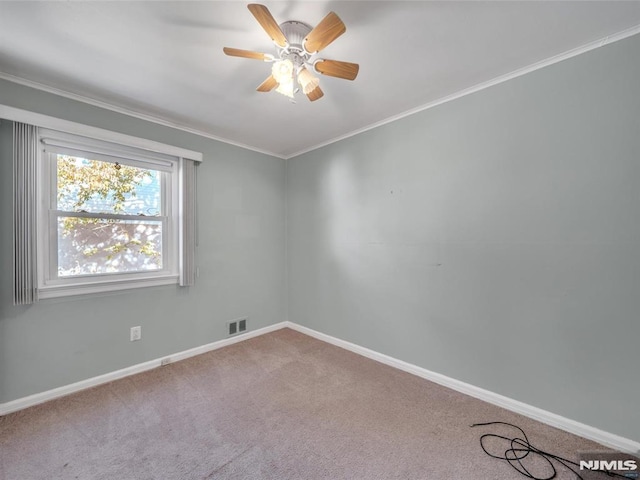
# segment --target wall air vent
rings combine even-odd
[[[227,322],[227,336],[231,336],[239,334],[247,331],[247,326],[248,318],[240,318],[232,321]]]

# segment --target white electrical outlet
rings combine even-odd
[[[136,327],[131,327],[130,332],[130,341],[136,341],[141,340],[141,326],[134,326]]]

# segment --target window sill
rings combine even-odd
[[[41,286],[38,290],[38,298],[42,299],[91,294],[120,291],[141,288],[168,285],[177,285],[180,278],[176,275],[170,275],[171,276],[152,277],[136,279],[116,280],[100,282],[73,283],[75,284]]]

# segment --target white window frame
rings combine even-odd
[[[119,144],[126,150],[134,149],[138,152],[148,153],[152,155],[159,154],[173,156],[178,159],[178,170],[173,186],[178,193],[177,197],[178,205],[172,205],[179,218],[174,235],[178,235],[177,250],[178,279],[173,275],[160,278],[139,278],[118,282],[86,283],[82,286],[68,287],[50,287],[36,292],[35,300],[63,296],[104,292],[159,285],[174,284],[188,286],[193,284],[198,271],[194,261],[196,242],[196,197],[195,166],[203,160],[203,153],[176,146],[74,122],[6,105],[0,103],[0,118],[66,133],[77,135],[96,140]],[[39,269],[43,262],[38,258],[32,258]],[[42,236],[38,230],[36,237],[41,240]]]
[[[37,166],[38,215],[38,234],[37,255],[40,260],[38,264],[38,284],[39,298],[46,298],[87,293],[93,293],[159,285],[175,284],[179,281],[178,260],[179,232],[179,187],[178,183],[180,159],[159,155],[140,155],[136,158],[131,149],[116,150],[113,145],[100,141],[49,130],[41,130],[39,135],[41,144]],[[152,169],[161,164],[162,208],[164,215],[159,217],[138,217],[142,219],[163,221],[163,268],[155,271],[116,273],[76,276],[64,278],[57,277],[58,236],[57,227],[57,217],[67,212],[55,211],[57,172],[53,170],[58,152],[103,161],[119,161],[120,164]],[[73,213],[77,217],[133,219],[134,216]],[[121,155],[116,159],[110,155]]]

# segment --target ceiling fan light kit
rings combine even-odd
[[[319,86],[319,80],[310,70],[324,75],[351,80],[356,78],[359,68],[358,64],[318,58],[311,58],[331,43],[346,31],[344,24],[335,13],[331,12],[314,28],[305,23],[297,21],[286,21],[278,25],[266,6],[258,4],[249,4],[248,8],[275,44],[277,51],[276,55],[262,53],[226,47],[222,49],[227,55],[273,62],[270,76],[256,89],[260,92],[267,92],[273,90],[286,96],[293,100],[295,93],[301,89],[311,102],[323,97],[323,93]],[[295,87],[297,82],[300,88]]]
[[[298,83],[302,86],[303,92],[306,95],[312,91],[319,86],[319,79],[313,76],[306,67],[302,67],[298,74]]]

